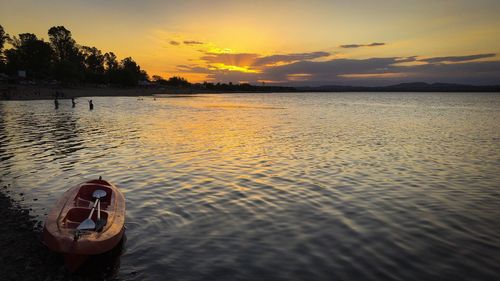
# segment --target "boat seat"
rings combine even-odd
[[[73,229],[77,228],[80,223],[86,219],[88,218],[91,209],[87,208],[75,207],[77,208],[74,208],[70,209],[63,220],[63,225],[67,228]],[[107,221],[108,215],[109,214],[105,211],[101,210],[101,219]],[[97,221],[97,210],[95,210],[91,218],[94,222]]]
[[[111,201],[112,191],[109,187],[102,185],[89,183],[91,184],[85,184],[80,187],[78,194],[75,199],[75,204],[77,207],[92,208],[93,204],[94,204],[95,200],[92,195],[95,190],[100,189],[106,191],[106,196],[100,200],[101,202],[101,209],[107,209]]]
[[[84,199],[80,197],[77,197],[75,200],[75,206],[84,208],[88,208],[90,209],[92,208],[95,201],[91,201]],[[109,205],[109,203],[101,201],[101,210],[105,210],[108,209]]]

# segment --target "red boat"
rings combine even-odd
[[[81,183],[65,192],[48,215],[43,232],[43,242],[50,250],[62,253],[65,258],[66,265],[70,271],[75,271],[89,256],[104,253],[114,248],[121,240],[124,234],[125,210],[125,199],[122,193],[113,184],[101,179]]]

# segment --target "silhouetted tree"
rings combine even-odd
[[[55,64],[54,69],[55,78],[64,82],[81,82],[84,78],[84,59],[77,47],[75,41],[72,37],[70,31],[63,26],[57,26],[50,28],[48,32],[50,41],[54,50],[55,56]]]
[[[104,54],[104,64],[107,71],[111,70],[115,70],[118,69],[118,63],[116,55],[112,52],[110,52]]]
[[[95,47],[79,46],[73,38],[70,31],[63,26],[53,26],[48,31],[50,43],[38,38],[32,33],[23,33],[11,40],[0,24],[0,72],[6,71],[12,75],[17,75],[18,70],[26,70],[29,78],[55,79],[68,83],[80,83],[84,82],[97,83],[109,83],[127,86],[137,85],[140,80],[148,80],[148,74],[130,57],[125,58],[119,63],[115,54],[111,52],[105,53]],[[6,42],[10,42],[14,48],[3,51]]]
[[[105,74],[104,62],[105,60],[104,56],[101,51],[94,47],[81,46],[80,50],[84,60],[85,68],[85,81],[95,83],[103,83],[105,80],[104,74]]]
[[[145,70],[140,70],[140,79],[138,80],[145,81],[149,81],[149,76]]]
[[[104,60],[105,72],[106,82],[109,83],[118,83],[119,77],[118,79],[119,73],[119,69],[118,71],[119,65],[116,55],[112,52],[109,52],[104,54]]]
[[[5,58],[3,54],[3,52],[4,44],[10,39],[8,34],[4,31],[4,29],[2,25],[0,25],[0,71],[1,73],[4,69]]]
[[[166,81],[163,79],[164,78],[158,75],[153,75],[152,77],[152,81],[156,83],[161,84],[164,82]]]
[[[177,76],[171,77],[167,80],[163,79],[161,76],[155,75],[152,78],[155,83],[168,86],[175,87],[187,87],[191,86],[191,83],[190,83],[184,78]]]
[[[174,76],[169,78],[166,84],[171,86],[178,87],[187,87],[191,85],[186,79],[178,76]]]
[[[8,34],[6,34],[2,25],[0,25],[0,51],[2,51],[5,43],[6,43],[9,38]]]
[[[26,70],[28,78],[49,78],[51,73],[52,59],[53,52],[49,43],[46,42],[37,38],[36,34],[24,33],[19,35],[19,37],[14,37],[11,41],[13,48],[6,51],[7,63],[6,68],[8,73],[15,75],[18,70]]]
[[[118,79],[118,81],[113,81],[125,86],[133,86],[137,85],[139,81],[148,79],[146,72],[140,69],[140,67],[131,57],[127,57],[120,62]]]
[[[54,49],[57,61],[68,61],[72,59],[77,55],[78,51],[75,40],[73,39],[70,31],[63,26],[54,26],[49,29],[48,33],[50,41]]]

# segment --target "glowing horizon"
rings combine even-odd
[[[300,84],[329,84],[377,85],[412,81],[435,82],[458,82],[474,84],[489,84],[500,80],[500,18],[496,16],[500,10],[500,2],[491,0],[469,1],[379,1],[256,1],[249,2],[237,1],[131,1],[68,1],[57,0],[47,3],[36,1],[10,2],[1,4],[0,15],[2,19],[0,23],[10,35],[29,32],[47,40],[47,31],[51,26],[62,25],[69,29],[79,44],[96,47],[106,52],[112,51],[121,59],[127,56],[133,57],[149,75],[182,76],[192,82],[205,81]]]

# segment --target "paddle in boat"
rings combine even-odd
[[[63,253],[67,268],[71,271],[78,269],[89,256],[100,254],[111,250],[120,242],[124,234],[125,210],[125,198],[118,188],[100,177],[98,180],[92,180],[76,185],[65,192],[48,215],[43,229],[43,242],[51,251]]]

